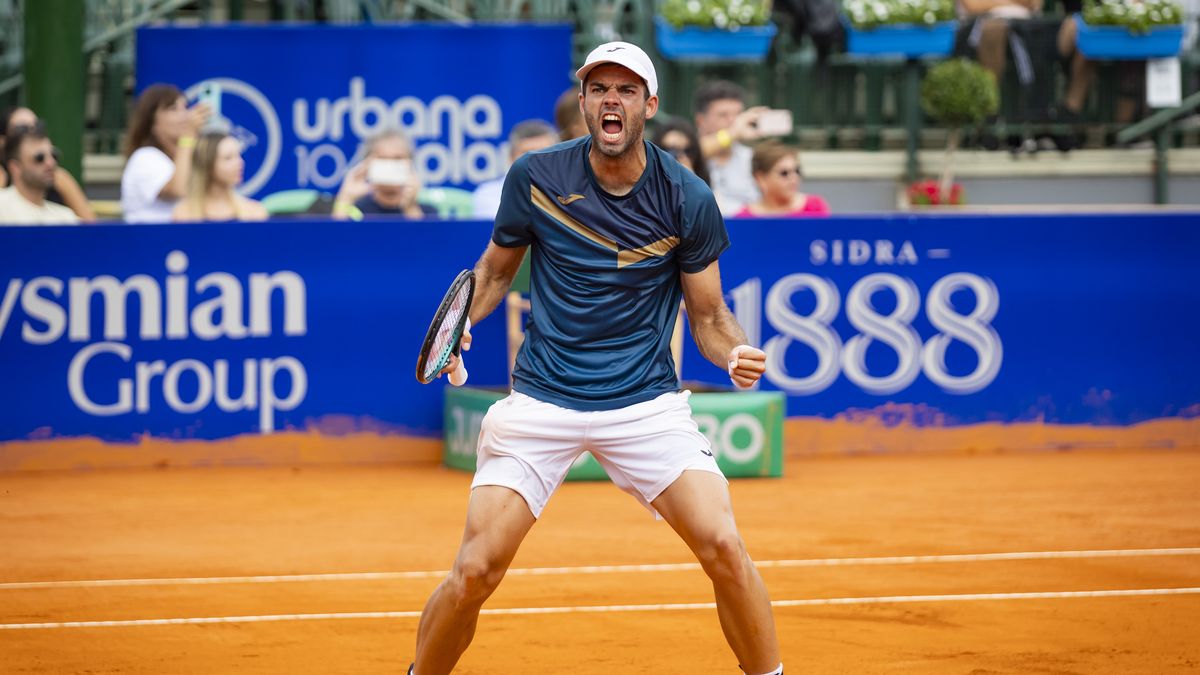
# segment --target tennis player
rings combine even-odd
[[[507,175],[490,243],[475,267],[477,286],[469,318],[476,324],[495,309],[508,290],[527,249],[531,248],[531,310],[525,340],[515,365],[512,394],[491,407],[483,422],[464,536],[452,570],[430,598],[420,619],[412,675],[449,674],[473,638],[480,608],[500,583],[524,538],[580,453],[590,451],[619,487],[670,524],[696,556],[713,583],[721,629],[746,675],[780,675],[783,670],[768,593],[735,526],[727,483],[691,414],[687,391],[681,391],[668,344],[682,294],[693,334],[703,355],[729,371],[733,384],[749,388],[765,370],[765,353],[752,347],[723,300],[717,257],[730,245],[724,223],[709,188],[668,154],[642,139],[645,122],[658,111],[657,78],[651,59],[634,44],[612,41],[593,50],[576,74],[583,84],[578,100],[591,135],[523,155]],[[442,373],[456,371],[463,362],[456,356]]]

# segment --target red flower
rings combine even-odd
[[[928,179],[910,184],[907,189],[907,195],[910,205],[959,205],[963,203],[964,190],[960,184],[952,184],[947,194],[941,194],[938,180]]]

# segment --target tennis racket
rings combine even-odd
[[[428,329],[421,347],[416,367],[416,377],[423,385],[433,381],[450,360],[452,354],[458,354],[473,297],[475,285],[475,276],[472,270],[462,270],[453,281],[442,300]],[[451,374],[451,383],[461,385],[466,378],[466,368],[462,367]]]

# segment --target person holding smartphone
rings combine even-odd
[[[722,214],[732,216],[748,204],[758,201],[761,196],[752,177],[751,166],[752,144],[765,137],[789,135],[792,131],[791,112],[759,106],[747,108],[745,90],[738,84],[723,80],[713,80],[701,85],[696,91],[694,103],[695,123],[700,139],[700,149],[707,163],[711,186]]]
[[[437,217],[437,211],[434,207],[421,204],[417,201],[421,186],[412,158],[414,149],[409,138],[399,130],[387,130],[367,141],[365,159],[349,170],[334,202],[332,217],[337,220],[358,220],[365,216],[396,215],[411,218]]]
[[[127,159],[121,182],[121,206],[125,221],[132,223],[166,223],[171,221],[175,204],[186,194],[197,136],[213,114],[208,105],[200,103],[189,108],[184,94],[174,85],[156,84],[148,87],[139,98],[133,114],[127,144]]]

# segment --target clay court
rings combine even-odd
[[[788,673],[1185,673],[1200,669],[1200,451],[1144,449],[1129,450],[789,458],[784,479],[740,480],[731,485],[741,529],[771,591]],[[401,673],[411,657],[418,613],[454,555],[465,511],[469,476],[425,463],[403,466],[98,470],[0,473],[0,673]],[[486,606],[475,642],[457,673],[737,673],[720,633],[707,580],[669,529],[608,483],[565,484],[532,532],[508,577]]]

